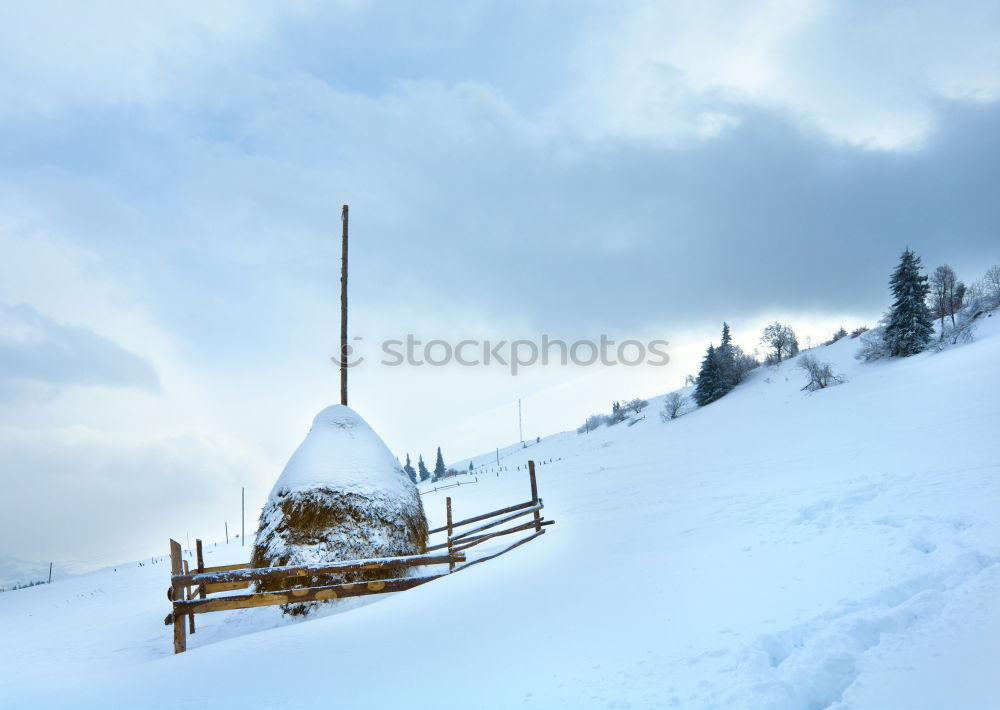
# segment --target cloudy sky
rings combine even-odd
[[[887,304],[886,277],[907,244],[931,267],[947,261],[968,281],[1000,259],[1000,4],[895,2],[486,3],[345,3],[6,3],[0,6],[0,349],[0,554],[86,567],[163,550],[167,536],[218,538],[239,520],[239,489],[246,486],[251,519],[317,410],[336,401],[340,205],[351,208],[351,330],[366,361],[352,372],[352,402],[400,456],[443,449],[451,461],[517,440],[517,398],[523,398],[526,437],[572,428],[615,398],[657,395],[678,386],[726,319],[739,342],[751,350],[764,323],[779,317],[816,342],[837,328],[875,322]],[[513,378],[505,368],[380,366],[379,342],[408,335],[426,339],[608,338],[668,339],[671,362],[664,367],[534,367]]]

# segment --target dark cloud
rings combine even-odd
[[[950,104],[941,106],[939,127],[922,149],[905,152],[874,151],[837,143],[803,130],[783,115],[743,108],[739,126],[714,139],[681,148],[655,148],[623,142],[592,148],[567,161],[512,143],[470,151],[438,166],[428,187],[415,188],[423,207],[413,204],[406,240],[389,234],[413,271],[429,274],[442,267],[457,278],[464,298],[480,303],[486,312],[512,311],[529,316],[541,329],[582,325],[604,329],[655,322],[692,322],[736,317],[771,308],[869,312],[886,304],[886,279],[900,252],[908,245],[924,255],[927,266],[946,261],[978,271],[965,277],[974,278],[999,256],[1000,205],[990,188],[1000,183],[1000,107]],[[421,202],[432,188],[438,198]]]
[[[10,306],[0,304],[0,316],[3,327],[0,331],[0,390],[11,395],[37,384],[54,387],[73,385],[97,385],[138,388],[157,392],[161,388],[156,372],[149,362],[126,350],[113,341],[85,327],[60,324],[26,304]]]

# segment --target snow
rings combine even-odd
[[[423,532],[411,535],[410,524],[416,520],[423,527],[425,520],[418,492],[384,442],[356,412],[344,405],[333,405],[317,414],[306,437],[293,454],[276,482],[262,511],[260,528],[256,537],[255,565],[315,564],[343,560],[415,554],[423,550]],[[348,505],[351,511],[337,524],[321,531],[301,529],[289,522],[288,508],[299,507],[345,511]]]
[[[282,620],[275,608],[201,615],[187,653],[173,657],[166,615],[167,564],[132,564],[0,595],[0,707],[85,708],[411,707],[416,708],[739,708],[815,710],[1000,707],[1000,683],[993,667],[1000,653],[1000,477],[1000,317],[984,318],[973,343],[899,360],[865,363],[855,360],[856,338],[808,351],[847,383],[808,394],[795,360],[761,370],[723,399],[669,422],[660,422],[658,397],[634,426],[602,427],[588,434],[565,433],[501,451],[501,472],[492,451],[474,459],[477,483],[437,492],[424,485],[423,502],[433,527],[442,523],[446,494],[459,518],[527,500],[526,460],[549,461],[537,469],[545,516],[558,522],[538,539],[492,561],[400,594],[375,597],[364,606],[306,621]],[[249,547],[209,545],[210,565],[247,560]],[[336,472],[351,481],[350,465]]]
[[[394,493],[408,499],[411,495],[411,484],[388,447],[360,415],[346,405],[331,405],[317,414],[306,437],[291,457],[272,490],[269,499],[274,502],[281,494],[312,491],[324,487],[348,493],[390,495]]]

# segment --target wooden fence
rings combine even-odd
[[[540,536],[555,521],[542,518],[543,503],[538,494],[534,462],[528,462],[532,498],[525,502],[458,521],[453,521],[451,497],[446,498],[446,525],[428,531],[429,540],[440,533],[447,533],[441,542],[427,545],[426,554],[336,562],[324,564],[253,568],[247,563],[212,567],[205,567],[201,540],[196,540],[196,567],[192,572],[187,561],[182,559],[182,548],[178,542],[170,539],[171,585],[166,593],[173,606],[163,623],[173,626],[174,652],[179,653],[186,651],[187,633],[195,633],[195,614],[326,600],[403,591],[496,557]],[[209,597],[209,595],[245,590],[254,582],[321,576],[366,570],[385,570],[388,575],[398,575],[406,568],[448,564],[448,572],[414,577],[393,576],[373,581],[295,588],[284,590]],[[525,531],[528,535],[501,549],[471,560],[467,559],[465,551],[495,538]],[[529,514],[530,520],[502,527]]]

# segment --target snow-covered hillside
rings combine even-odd
[[[289,622],[274,608],[200,616],[187,653],[173,657],[166,615],[167,564],[126,565],[0,596],[0,708],[151,708],[556,708],[1000,708],[1000,682],[994,668],[1000,650],[1000,371],[1000,317],[984,319],[974,343],[900,360],[861,364],[853,358],[859,342],[849,339],[811,351],[848,382],[808,395],[794,361],[761,370],[719,402],[664,424],[655,399],[637,424],[553,436],[529,447],[502,450],[503,474],[486,474],[495,451],[475,459],[479,482],[449,490],[458,518],[527,499],[526,459],[553,460],[539,468],[540,491],[554,525],[538,541],[452,577],[314,620]],[[209,546],[209,565],[248,559],[249,547]],[[426,492],[423,501],[433,526],[442,522],[445,492]]]

